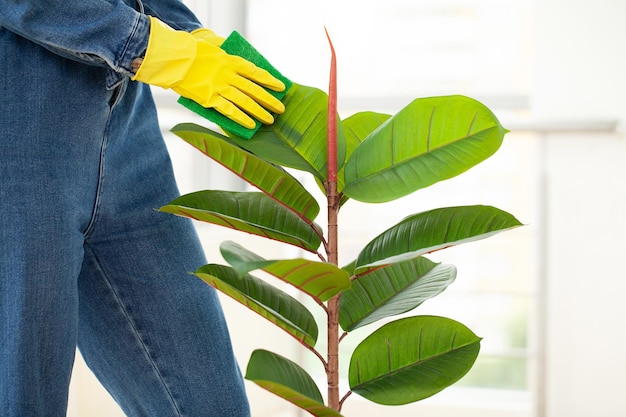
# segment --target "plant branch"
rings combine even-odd
[[[329,245],[327,241],[323,240],[322,241],[325,251],[328,255],[329,251]],[[320,254],[318,252],[318,256],[324,261],[326,261],[324,257]],[[326,184],[325,185],[326,193],[328,193],[328,188]]]
[[[339,410],[336,411],[341,411],[341,409],[343,406],[344,401],[352,394],[352,391],[348,391],[342,398],[339,403]]]
[[[325,249],[327,251],[328,244],[323,233],[324,232],[320,230],[313,224],[311,224],[311,226],[316,234],[320,237],[321,242],[322,242]],[[318,255],[319,257],[319,252]]]
[[[320,360],[323,365],[325,370],[329,369],[328,368],[328,363],[324,357],[315,349],[314,348],[303,344],[303,346],[304,346],[310,351]]]

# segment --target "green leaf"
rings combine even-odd
[[[355,268],[355,273],[361,273],[368,268],[399,262],[420,256],[424,254],[456,245],[486,238],[503,231],[521,226],[520,222],[510,214],[494,207],[477,205],[472,206],[446,207],[411,215],[382,233],[367,244],[357,257]]]
[[[233,268],[240,276],[257,269],[261,269],[270,265],[276,262],[275,260],[267,260],[236,243],[231,241],[225,241],[220,244],[220,252],[222,256]]]
[[[349,159],[353,152],[368,135],[388,119],[391,115],[367,111],[356,113],[345,119],[341,123],[345,132],[346,150],[346,159]],[[344,173],[345,165],[338,171],[337,184],[337,191],[341,193],[345,185]],[[340,206],[350,199],[346,196],[342,194]],[[324,184],[317,178],[317,183],[320,189],[324,192]]]
[[[452,265],[446,265],[436,264],[425,258],[419,257],[407,261],[390,265],[373,271],[354,280],[350,289],[343,292],[339,304],[339,322],[344,331],[350,331],[387,317],[404,313],[416,308],[425,301],[439,294],[444,290],[456,279],[456,268]]]
[[[198,269],[194,274],[210,285],[257,313],[288,333],[302,343],[314,347],[318,336],[318,327],[310,311],[294,298],[260,279],[248,274],[240,278],[233,269],[224,265],[209,264]]]
[[[245,378],[254,382],[261,387],[283,398],[302,409],[317,417],[342,417],[338,412],[324,405],[322,396],[315,382],[305,370],[289,359],[265,350],[255,350],[252,354],[248,364]]]
[[[286,260],[267,260],[231,241],[221,243],[220,250],[225,260],[241,275],[256,269],[260,269],[292,285],[312,297],[316,302],[321,303],[329,299],[343,290],[350,287],[350,275],[345,271],[332,264],[299,258]]]
[[[313,221],[319,213],[320,208],[314,197],[292,176],[283,169],[262,159],[247,151],[231,143],[228,138],[212,130],[190,123],[177,125],[173,128],[172,132],[241,178],[300,215],[302,217]]]
[[[272,125],[261,127],[251,140],[246,140],[233,136],[229,137],[233,142],[263,159],[279,165],[296,169],[311,173],[324,182],[327,174],[327,130],[328,98],[327,94],[316,88],[294,84],[289,90],[283,100],[286,110],[282,115],[278,116]],[[341,123],[338,123],[338,160],[341,165],[345,160],[345,139]]]
[[[438,182],[459,175],[492,155],[500,146],[506,131],[492,112],[484,105],[470,98],[462,96],[447,96],[419,99],[414,101],[388,120],[364,140],[346,161],[344,194],[356,200],[373,203],[391,201]]]
[[[432,316],[418,316],[398,320],[382,327],[366,338],[354,351],[350,362],[349,375],[349,383],[352,391],[376,403],[390,405],[399,405],[418,401],[433,395],[456,382],[469,371],[476,359],[480,348],[480,338],[462,324],[447,318]]]
[[[391,117],[390,115],[367,111],[353,114],[342,122],[345,131],[346,145],[346,159],[349,159],[353,152],[361,143],[364,139],[387,120]],[[338,172],[337,186],[338,192],[342,192],[345,186],[345,165]],[[343,194],[341,202],[342,206],[349,198]]]
[[[346,139],[346,152],[348,159],[354,151],[371,133],[377,129],[391,117],[390,115],[386,114],[368,111],[355,113],[342,121]]]
[[[196,192],[179,197],[160,209],[162,211],[218,225],[290,244],[312,252],[320,246],[321,240],[315,225],[309,225],[296,214],[263,193],[255,192],[236,192],[207,190]]]

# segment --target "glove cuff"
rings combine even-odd
[[[149,16],[150,22],[150,31],[147,49],[141,65],[132,79],[165,88],[170,88],[176,85],[185,78],[196,57],[197,51],[197,39],[188,32],[175,30],[155,17]]]

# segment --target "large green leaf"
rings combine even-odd
[[[302,409],[317,417],[342,417],[338,412],[324,405],[322,396],[315,382],[305,370],[289,359],[265,350],[255,350],[252,354],[248,364],[245,378],[254,382],[261,387],[283,398]]]
[[[327,174],[327,130],[328,98],[327,94],[316,88],[294,84],[289,90],[283,100],[286,110],[282,115],[278,116],[272,125],[261,127],[251,140],[242,139],[235,136],[230,137],[233,142],[263,159],[279,165],[312,173],[316,177],[324,181]],[[338,123],[338,162],[342,165],[345,160],[345,140],[341,123]]]
[[[349,158],[352,153],[372,132],[378,128],[391,117],[391,115],[368,111],[356,113],[343,120],[343,124],[346,138],[346,145],[347,157]]]
[[[462,324],[447,318],[432,316],[418,316],[398,320],[382,327],[369,336],[358,345],[351,358],[349,372],[349,383],[352,391],[374,402],[389,405],[398,405],[418,401],[433,395],[456,382],[467,373],[475,361],[480,350],[480,338]]]
[[[209,264],[198,269],[194,274],[210,285],[257,313],[288,333],[303,344],[313,347],[317,341],[318,329],[316,322],[310,311],[294,298],[260,279],[248,274],[241,277],[231,268],[223,265]]]
[[[316,225],[309,224],[303,220],[296,214],[263,193],[255,192],[236,192],[207,190],[196,192],[179,197],[160,209],[162,211],[222,226],[294,245],[314,253],[321,243],[321,239]]]
[[[369,268],[404,261],[421,255],[448,247],[486,238],[500,232],[521,226],[520,222],[510,214],[499,209],[489,206],[470,206],[446,207],[411,215],[382,233],[367,244],[357,257],[355,268],[355,273],[360,273]]]
[[[256,269],[261,269],[290,284],[309,295],[318,303],[324,302],[345,289],[350,287],[350,275],[345,271],[332,264],[300,258],[284,260],[267,260],[232,241],[226,241],[221,244],[220,249],[225,260],[241,275]]]
[[[228,138],[212,130],[190,123],[176,125],[171,131],[202,152],[246,181],[294,211],[302,217],[313,221],[319,213],[320,208],[314,197],[292,176],[280,167],[270,163],[231,143]]]
[[[405,313],[415,308],[425,301],[439,294],[453,282],[456,276],[456,268],[452,265],[446,265],[436,264],[425,258],[420,257],[403,262],[394,264],[383,268],[377,269],[353,281],[351,289],[344,291],[340,299],[339,310],[339,322],[344,331],[350,331],[390,316]]]
[[[345,133],[346,143],[346,159],[350,159],[350,156],[366,137],[392,116],[385,114],[367,111],[353,114],[347,118],[342,122]],[[344,173],[345,165],[338,171],[337,186],[338,192],[342,192],[345,185]],[[340,203],[343,204],[349,199],[344,194]]]
[[[359,201],[376,203],[394,200],[435,183],[458,175],[492,155],[500,146],[506,131],[492,112],[484,105],[470,98],[462,96],[447,96],[419,99],[414,101],[388,120],[365,139],[352,154],[346,163],[344,193],[349,197]]]

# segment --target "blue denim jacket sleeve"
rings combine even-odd
[[[146,14],[153,16],[166,23],[173,28],[179,30],[191,31],[202,27],[201,24],[193,13],[179,0],[143,0],[143,7]]]
[[[146,14],[151,14],[177,29],[184,30],[192,30],[200,27],[200,23],[190,10],[179,0],[162,0],[146,1],[145,6],[138,0],[0,0],[0,26],[16,33],[40,45],[53,52],[68,58],[89,64],[108,68],[106,82],[108,88],[113,88],[121,82],[124,77],[131,75],[131,62],[146,50],[149,34],[149,21]]]

